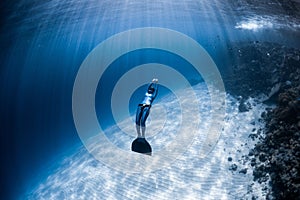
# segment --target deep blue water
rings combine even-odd
[[[72,91],[75,78],[80,65],[92,49],[107,38],[117,33],[139,27],[162,27],[178,31],[191,37],[204,47],[217,65],[222,75],[229,73],[235,60],[230,50],[231,45],[239,41],[266,41],[299,48],[299,15],[288,7],[278,3],[255,3],[247,5],[247,1],[155,1],[138,2],[134,1],[73,0],[69,1],[50,0],[44,1],[28,0],[5,1],[1,6],[0,53],[1,66],[0,70],[1,128],[1,186],[0,192],[4,199],[13,199],[22,195],[25,191],[34,186],[50,172],[58,159],[76,145],[81,144],[75,128],[72,113]],[[101,80],[107,89],[106,93],[97,92],[96,101],[100,103],[98,109],[108,109],[100,120],[107,127],[114,123],[107,105],[110,100],[106,98],[111,91],[114,83],[125,72],[134,66],[150,62],[157,62],[172,66],[180,71],[181,67],[190,65],[177,56],[169,53],[149,49],[141,52],[132,52],[119,58],[114,62]],[[200,80],[193,70],[187,71],[181,71],[192,83]]]

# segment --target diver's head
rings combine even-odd
[[[148,90],[149,95],[150,94],[154,93],[154,88],[153,87],[149,87]]]

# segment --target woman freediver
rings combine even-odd
[[[150,144],[146,141],[145,136],[146,125],[146,120],[150,112],[150,110],[152,103],[156,97],[158,92],[158,79],[153,79],[151,83],[149,83],[148,88],[143,100],[138,106],[136,114],[136,122],[137,138],[133,141],[131,149],[136,152],[140,153],[144,153],[148,155],[151,155],[152,150]]]

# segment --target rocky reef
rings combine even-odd
[[[224,80],[227,91],[240,99],[240,112],[246,112],[251,109],[251,105],[247,105],[246,99],[250,97],[255,97],[259,99],[264,103],[270,105],[270,108],[263,113],[260,119],[265,121],[265,129],[259,130],[254,134],[252,133],[248,136],[259,138],[258,142],[246,157],[253,168],[253,172],[254,180],[260,183],[269,181],[271,189],[266,199],[299,199],[300,195],[300,55],[299,50],[290,48],[276,44],[255,42],[245,43],[237,45],[232,50],[235,54],[237,59],[231,75]]]
[[[259,141],[249,156],[252,156],[254,171],[254,179],[260,182],[264,181],[269,175],[272,189],[272,196],[276,199],[296,199],[300,197],[300,101],[299,96],[300,86],[294,87],[280,93],[278,99],[278,106],[270,110],[263,115],[266,124],[264,138]]]

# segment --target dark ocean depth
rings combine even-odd
[[[273,85],[268,83],[259,82],[267,76],[259,76],[262,70],[258,71],[257,66],[269,73],[273,66],[269,63],[281,63],[281,56],[293,54],[297,66],[299,62],[300,34],[300,1],[257,1],[235,0],[175,1],[157,0],[153,1],[95,0],[48,0],[42,1],[32,0],[1,1],[0,34],[0,92],[1,174],[0,199],[22,199],[26,193],[34,188],[58,167],[60,161],[72,153],[81,142],[73,121],[72,108],[72,99],[73,85],[78,71],[83,61],[96,46],[115,34],[132,29],[147,27],[159,27],[174,30],[187,35],[199,43],[209,54],[218,67],[225,84],[226,91],[235,97],[242,96],[246,97],[269,93]],[[195,85],[203,81],[200,75],[190,68],[190,64],[184,59],[169,52],[152,49],[131,52],[120,57],[113,62],[100,80],[96,95],[96,109],[101,126],[108,128],[115,124],[110,109],[110,95],[115,84],[122,74],[136,66],[147,63],[159,63],[171,66],[185,76],[191,85]],[[251,91],[236,87],[247,81],[252,86]],[[131,100],[130,111],[134,113],[137,100]],[[258,73],[249,79],[251,67]],[[170,91],[166,88],[162,88],[161,95],[167,95]],[[136,92],[142,94],[143,88]],[[239,83],[234,82],[240,77]],[[107,88],[104,92],[101,87]],[[240,75],[233,74],[238,71]]]

